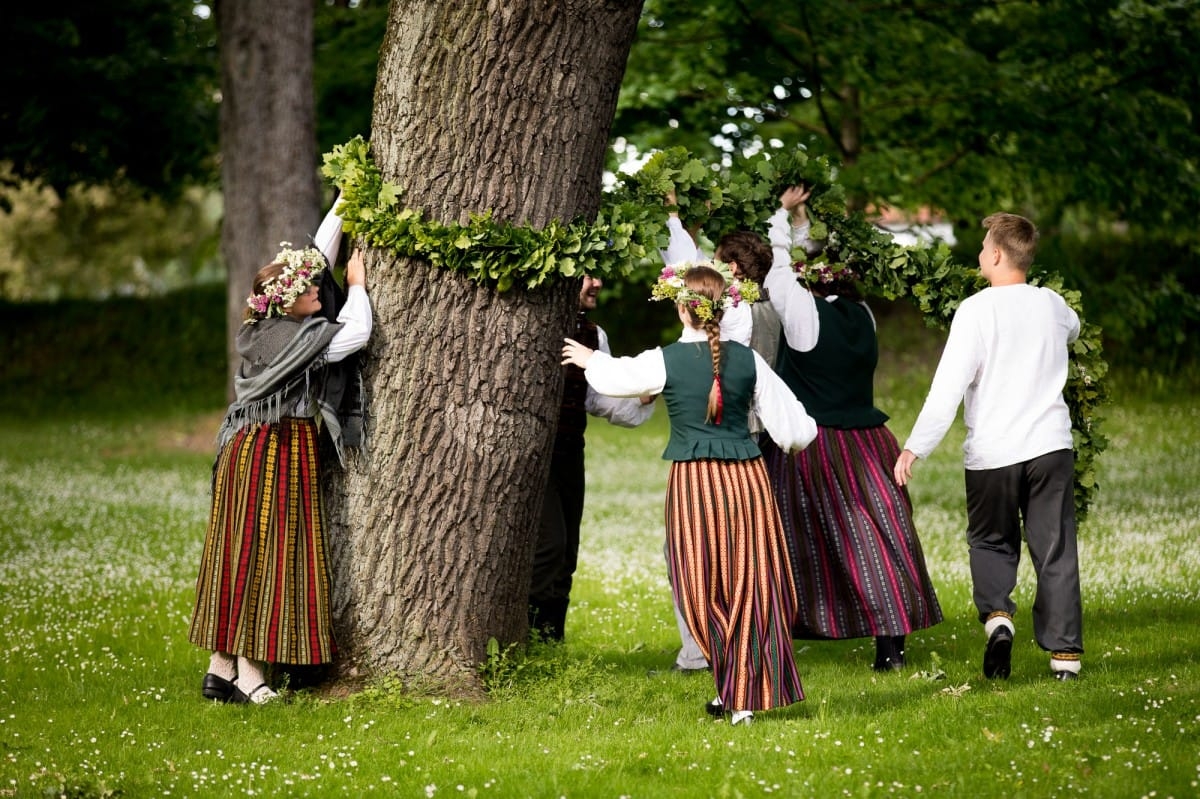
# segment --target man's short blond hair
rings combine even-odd
[[[991,234],[992,243],[1004,252],[1012,266],[1023,272],[1027,272],[1033,261],[1039,237],[1038,230],[1030,220],[1018,215],[1007,213],[995,213],[983,219],[982,224]]]

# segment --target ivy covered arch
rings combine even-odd
[[[516,287],[535,288],[553,280],[590,275],[625,279],[642,267],[657,275],[657,250],[667,242],[665,195],[673,190],[681,217],[699,221],[700,232],[712,242],[738,228],[764,232],[784,188],[802,183],[814,187],[808,202],[814,238],[829,239],[828,260],[853,267],[869,294],[891,300],[907,298],[933,327],[947,328],[960,302],[986,285],[977,271],[955,262],[946,244],[903,246],[847,205],[844,189],[836,182],[836,167],[826,158],[811,158],[799,150],[777,150],[738,160],[731,168],[705,163],[679,147],[654,154],[636,174],[623,176],[594,221],[553,222],[538,230],[493,219],[489,212],[471,215],[465,224],[435,222],[402,204],[403,189],[384,181],[361,136],[325,155],[324,174],[342,191],[339,207],[346,231],[366,244],[401,256],[419,258],[504,292]],[[1075,455],[1075,501],[1078,518],[1085,518],[1098,489],[1095,473],[1096,460],[1107,445],[1098,411],[1107,398],[1100,329],[1083,319],[1080,292],[1064,288],[1061,276],[1034,268],[1029,282],[1055,289],[1080,316],[1081,332],[1070,353],[1070,369],[1064,395],[1070,411]]]

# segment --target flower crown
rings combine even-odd
[[[800,281],[808,285],[823,284],[825,285],[857,279],[859,275],[846,263],[830,263],[826,260],[818,260],[808,261],[805,253],[801,249],[799,258],[793,264],[793,270]],[[824,252],[816,258],[824,259]]]
[[[714,318],[718,311],[722,312],[743,302],[754,303],[760,299],[759,287],[751,281],[743,283],[735,278],[727,265],[719,261],[685,262],[664,267],[652,291],[651,300],[670,300],[675,303],[689,306],[703,323]],[[725,289],[719,301],[720,308],[708,297],[693,291],[686,286],[685,279],[687,271],[697,267],[706,267],[716,270],[725,280]]]
[[[280,317],[286,315],[286,310],[318,279],[326,264],[324,256],[318,249],[310,247],[302,250],[292,249],[290,242],[280,242],[282,249],[271,263],[283,263],[283,271],[277,276],[269,280],[263,285],[261,293],[251,294],[247,299],[247,304],[254,314],[246,320],[246,324],[254,324],[259,318]]]

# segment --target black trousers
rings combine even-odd
[[[577,566],[585,488],[584,453],[581,449],[573,452],[556,452],[552,457],[549,477],[542,508],[542,516],[534,556],[530,595],[530,624],[548,638],[562,639],[573,576]]]
[[[1019,464],[988,470],[967,470],[965,475],[968,523],[967,537],[975,605],[981,622],[998,610],[1012,615],[1017,608],[1011,597],[1016,585],[1024,521],[1025,538],[1037,581],[1032,614],[1034,637],[1040,648],[1052,652],[1083,653],[1082,613],[1074,505],[1074,457],[1070,449],[1049,453]]]

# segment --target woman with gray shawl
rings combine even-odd
[[[236,347],[243,360],[235,380],[235,396],[218,434],[219,451],[214,468],[212,506],[203,552],[189,639],[213,654],[201,688],[204,698],[224,702],[264,704],[277,697],[264,675],[268,663],[315,665],[330,662],[335,654],[322,501],[319,483],[318,438],[322,427],[330,434],[339,460],[342,456],[342,426],[338,413],[346,380],[333,365],[365,346],[372,328],[372,312],[365,288],[365,268],[360,252],[351,254],[346,271],[347,299],[334,322],[322,317],[317,284],[326,265],[325,254],[314,248],[295,250],[286,243],[273,262],[258,271]]]

